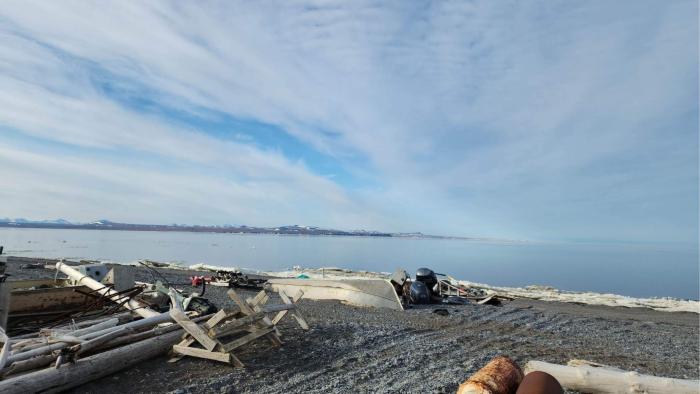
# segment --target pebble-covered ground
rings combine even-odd
[[[500,306],[472,305],[447,307],[449,315],[444,317],[432,312],[438,307],[415,308],[403,312],[380,309],[351,307],[330,301],[300,301],[299,308],[313,329],[303,332],[289,316],[280,326],[285,346],[275,349],[263,340],[256,342],[256,347],[236,354],[248,367],[237,369],[215,362],[187,358],[171,365],[164,357],[142,363],[132,368],[78,388],[74,392],[111,392],[236,393],[344,392],[363,393],[424,392],[453,393],[461,382],[497,355],[508,355],[522,365],[533,359],[564,364],[571,359],[583,359],[643,373],[669,377],[698,379],[700,361],[698,315],[693,313],[669,313],[637,308],[631,309],[534,301],[521,299]],[[229,302],[224,288],[207,288],[207,297],[221,305]],[[169,280],[182,282],[187,274],[170,270],[164,273]],[[151,277],[141,269],[136,280],[147,280]]]

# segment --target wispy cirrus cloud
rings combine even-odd
[[[179,170],[182,183],[208,185],[188,195],[200,208],[178,211],[177,196],[155,193],[149,201],[164,207],[157,216],[145,206],[132,212],[154,222],[173,215],[192,222],[298,222],[332,226],[426,231],[522,238],[697,239],[698,24],[696,2],[549,2],[545,3],[439,2],[370,2],[189,3],[161,1],[148,3],[38,2],[5,3],[0,16],[0,122],[14,136],[4,152],[45,153],[68,147],[78,164],[63,174],[81,174],[72,184],[78,189],[88,156],[111,171],[119,167],[138,180],[139,162],[149,162],[152,182],[112,184],[109,192],[131,197],[169,181]],[[18,190],[8,205],[19,214],[31,216],[28,202]],[[222,210],[221,194],[237,202],[238,210]],[[67,216],[68,197],[48,216]],[[45,188],[60,188],[59,182],[45,177]],[[135,162],[109,162],[121,153]],[[92,201],[94,213],[109,206]]]

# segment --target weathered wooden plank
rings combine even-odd
[[[227,294],[231,300],[233,300],[238,306],[241,310],[241,312],[247,315],[250,315],[254,313],[254,312],[246,302],[242,299],[240,297],[235,290],[231,289],[227,290]]]
[[[301,289],[299,289],[290,302],[285,301],[283,297],[283,302],[290,304],[295,303],[302,298],[304,293]],[[287,314],[288,310],[283,310],[278,312],[276,316],[272,319],[273,324],[275,324],[275,325]],[[289,300],[284,291],[280,289],[280,293],[284,293],[287,300]]]
[[[224,336],[229,335],[239,330],[246,325],[250,325],[260,320],[266,316],[262,311],[257,313],[227,322],[217,327],[214,327],[208,331],[208,335],[212,338],[219,338]]]
[[[66,287],[71,287],[70,280],[66,279],[30,279],[26,280],[12,280],[8,282],[10,287],[13,291],[20,290],[28,290],[32,288],[37,289],[43,288]]]
[[[30,290],[13,290],[11,293],[11,301],[9,307],[10,314],[14,315],[17,314],[53,311],[69,309],[82,308],[88,304],[93,302],[97,297],[84,293],[89,293],[93,291],[85,286],[72,286],[68,287],[61,287]],[[5,286],[9,286],[6,281]]]
[[[221,309],[203,324],[202,327],[203,330],[207,330],[212,328],[232,314],[232,311],[228,310]],[[196,340],[191,336],[187,336],[177,345],[180,346],[187,347],[193,344]],[[168,360],[169,363],[173,363],[179,361],[185,355],[177,354]],[[238,313],[237,309],[234,313]]]
[[[223,352],[214,352],[203,349],[199,349],[185,346],[173,345],[173,351],[183,355],[201,358],[213,360],[222,362],[227,363],[231,363],[231,354]]]
[[[267,334],[266,337],[274,347],[278,347],[282,345],[282,340],[278,337],[281,335],[269,317],[264,316],[261,322],[257,323],[257,327],[262,328],[270,327],[273,329],[271,333]],[[265,293],[264,296],[259,300],[259,304],[253,305],[252,304],[252,308],[256,313],[265,312],[262,305],[269,300],[269,296]]]
[[[291,314],[295,319],[303,330],[309,330],[309,327],[307,323],[296,308],[290,312]],[[279,294],[283,301],[287,304],[292,304],[292,301],[291,301],[283,290],[280,290]]]
[[[251,306],[252,307],[256,305],[263,304],[269,299],[265,290],[261,290],[254,298],[248,301],[248,302]]]
[[[176,308],[171,308],[169,314],[181,327],[191,335],[207,350],[211,351],[216,347],[217,343],[206,335],[208,334],[196,323],[190,320],[183,311]]]
[[[229,289],[227,293],[232,300],[241,308],[241,311],[247,315],[251,315],[257,312],[262,311],[257,305],[254,309],[246,302],[240,298],[240,297],[233,289]],[[281,346],[282,343],[276,332],[269,335],[266,335],[269,340],[273,346]],[[273,331],[276,331],[276,329],[269,318],[264,317],[260,325],[271,326]],[[264,293],[264,298],[262,294],[263,299],[268,296],[263,292],[258,294]]]
[[[252,341],[263,336],[270,334],[274,330],[273,326],[268,328],[259,329],[251,333],[233,341],[222,345],[222,349],[226,352],[229,352],[237,348],[247,344]]]

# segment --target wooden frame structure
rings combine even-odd
[[[170,315],[186,332],[181,341],[172,348],[174,355],[169,361],[175,362],[186,356],[202,358],[226,363],[238,367],[244,367],[244,363],[232,352],[260,338],[266,338],[274,348],[282,345],[281,335],[276,326],[283,317],[290,313],[303,330],[308,330],[309,326],[296,307],[295,303],[304,296],[301,290],[290,299],[282,290],[278,293],[284,304],[274,305],[266,305],[270,298],[266,290],[262,290],[254,297],[243,300],[235,290],[229,289],[227,293],[236,306],[231,309],[222,309],[201,325],[192,321],[184,311],[178,301],[175,292],[172,288],[170,294],[173,305],[170,311]],[[268,313],[275,313],[274,318],[267,317]]]

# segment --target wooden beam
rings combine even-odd
[[[247,315],[250,315],[254,313],[254,312],[244,300],[240,298],[240,297],[234,289],[229,289],[227,292],[229,298],[235,302],[241,310],[241,312]]]
[[[229,316],[230,311],[226,311],[222,308],[202,325],[203,330],[207,330],[212,328],[228,316]],[[177,345],[180,346],[187,347],[193,344],[196,340],[191,336],[187,336],[187,337],[182,339],[182,341]],[[168,360],[169,363],[173,363],[179,361],[185,355],[181,354],[177,354]]]
[[[208,336],[211,338],[219,338],[224,336],[229,335],[241,329],[243,326],[250,325],[265,317],[265,315],[262,311],[257,313],[227,322],[217,327],[211,328],[208,332]]]
[[[284,298],[282,298],[284,303],[290,304],[295,303],[302,298],[303,294],[304,294],[302,290],[300,288],[292,299],[291,302],[287,302]],[[286,315],[288,310],[281,310],[283,311],[279,311],[277,315],[272,319],[273,324],[275,324],[275,325]],[[284,293],[286,298],[286,293],[281,289],[280,288],[279,294],[283,294]],[[288,296],[287,299],[288,301]]]
[[[207,350],[178,345],[173,345],[173,351],[182,355],[195,357],[213,360],[226,363],[231,363],[231,355],[228,353],[207,351]]]
[[[240,296],[233,289],[229,289],[227,293],[232,300],[240,307],[242,312],[247,315],[251,315],[262,310],[257,305],[254,309],[246,302],[240,298]],[[276,333],[267,333],[271,335],[267,335],[265,334],[273,346],[281,346],[282,343]],[[263,321],[260,325],[272,326],[272,331],[276,331],[276,330],[270,319],[264,316]],[[267,296],[263,291],[257,295],[259,295],[262,293],[261,297]]]
[[[262,290],[251,300],[247,302],[252,306],[250,307],[255,306],[259,304],[264,304],[269,298],[265,290]]]
[[[309,326],[305,320],[301,315],[296,308],[290,311],[291,314],[295,319],[303,330],[309,330]],[[279,294],[282,299],[285,303],[290,305],[293,304],[284,291],[280,289]],[[283,313],[284,311],[278,312]],[[274,324],[274,319],[273,322]]]
[[[171,308],[169,314],[179,325],[193,337],[207,350],[211,351],[217,346],[217,342],[208,337],[206,332],[196,323],[190,320],[183,311],[176,308]]]
[[[274,327],[267,327],[269,328],[260,329],[253,332],[240,338],[226,344],[222,345],[222,349],[226,352],[229,352],[250,342],[256,339],[271,333],[274,329]]]

